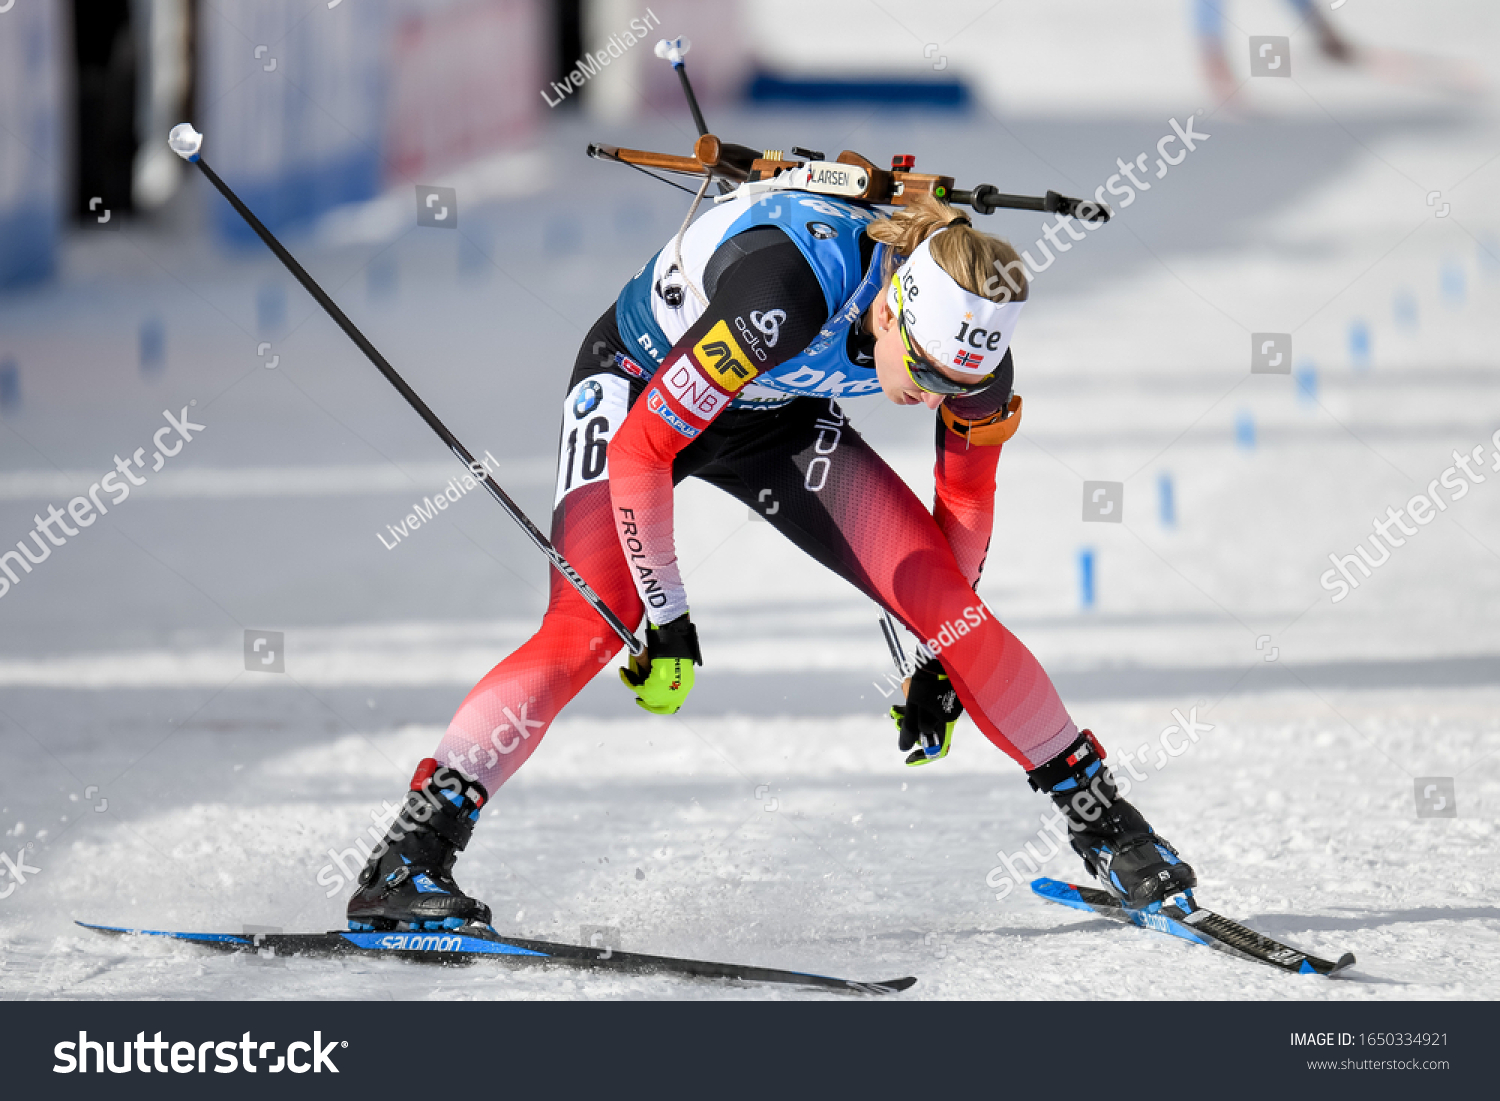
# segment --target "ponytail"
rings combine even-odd
[[[1025,266],[1010,243],[974,229],[964,213],[923,191],[888,217],[871,222],[865,230],[870,238],[890,246],[884,261],[883,279],[889,280],[898,266],[924,241],[943,231],[930,246],[933,259],[956,283],[973,294],[999,302],[1025,301],[1030,291]]]

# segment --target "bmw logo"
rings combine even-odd
[[[600,405],[603,396],[601,384],[591,380],[582,387],[574,401],[572,406],[575,418],[581,419],[593,411]]]
[[[838,235],[838,230],[824,222],[813,221],[806,223],[806,229],[810,232],[812,236],[818,239],[831,239]]]

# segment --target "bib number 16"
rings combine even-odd
[[[613,374],[598,374],[581,381],[570,391],[564,404],[563,424],[554,509],[570,492],[607,477],[607,448],[611,436],[623,421],[628,410],[629,383]]]

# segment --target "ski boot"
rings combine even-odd
[[[1127,908],[1154,911],[1165,901],[1181,894],[1190,910],[1196,877],[1192,867],[1180,860],[1174,847],[1157,835],[1135,807],[1120,797],[1110,771],[1104,764],[1105,752],[1091,731],[1083,730],[1075,742],[1051,760],[1028,773],[1031,787],[1050,796],[1070,824],[1070,842],[1089,870]]]
[[[464,894],[450,874],[458,853],[466,847],[488,794],[482,784],[454,768],[439,765],[429,757],[418,765],[402,808],[383,839],[375,848],[358,878],[359,888],[348,902],[347,916],[351,929],[381,931],[455,929],[470,923],[489,925],[491,917],[490,907]]]

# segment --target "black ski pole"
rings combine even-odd
[[[658,57],[669,61],[678,77],[691,113],[700,136],[708,135],[709,130],[686,71],[684,58],[691,47],[691,40],[685,37],[680,37],[673,39],[662,39],[655,45],[655,52]],[[721,178],[717,183],[720,195],[727,194],[734,190],[733,186]]]
[[[663,39],[656,44],[655,51],[657,56],[670,62],[678,76],[700,136],[708,134],[708,129],[685,69],[684,57],[691,47],[691,41],[683,36],[675,39]]]
[[[895,622],[889,612],[885,611],[882,618],[879,622],[894,661],[900,674],[904,677],[909,674],[907,660],[902,647]]]
[[[197,167],[286,267],[476,478],[480,477],[487,490],[566,579],[615,632],[633,655],[643,654],[645,647],[624,623],[604,603],[578,573],[486,471],[470,453],[290,253],[201,158],[202,135],[185,122],[173,128],[168,142],[174,152]]]

